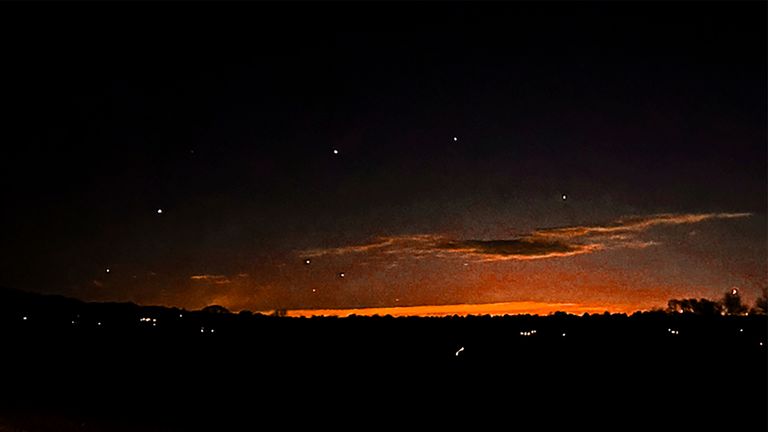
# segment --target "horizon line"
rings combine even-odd
[[[430,317],[485,315],[497,316],[512,315],[547,315],[557,312],[561,312],[581,315],[585,313],[628,313],[647,310],[624,304],[597,305],[574,303],[557,303],[522,301],[497,303],[432,305],[343,308],[309,309],[286,309],[286,317],[300,317],[327,316],[346,317],[351,315],[364,316],[378,316],[409,317],[413,316]],[[272,311],[260,311],[260,313],[268,314]]]

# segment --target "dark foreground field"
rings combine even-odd
[[[764,316],[733,317],[651,314],[624,316],[477,317],[429,319],[401,318],[302,319],[192,312],[127,305],[95,305],[60,299],[40,302],[15,298],[0,304],[0,431],[71,431],[251,430],[276,427],[294,429],[302,426],[363,429],[430,427],[466,425],[472,429],[550,429],[556,425],[602,429],[715,430],[766,430],[766,321]]]

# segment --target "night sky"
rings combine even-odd
[[[420,315],[449,310],[498,313],[554,310],[627,311],[662,306],[672,297],[716,297],[737,286],[750,303],[768,282],[766,274],[766,3],[520,3],[318,4],[3,4],[0,9],[2,39],[0,158],[0,286],[101,301],[124,301],[198,308],[211,304],[253,311],[406,307]]]

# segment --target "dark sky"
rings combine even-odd
[[[199,307],[212,303],[257,310],[372,307],[530,302],[568,304],[620,310],[663,305],[669,297],[716,296],[735,285],[751,300],[766,283],[766,3],[549,3],[473,3],[108,4],[5,4],[1,5],[2,67],[0,285],[93,299]]]

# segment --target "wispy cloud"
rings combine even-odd
[[[538,229],[530,233],[507,239],[454,239],[444,236],[429,234],[380,237],[369,243],[332,248],[304,250],[301,254],[308,257],[335,256],[354,254],[369,254],[449,257],[453,256],[482,261],[527,260],[574,256],[610,249],[625,248],[638,249],[660,244],[657,242],[640,238],[640,234],[654,227],[699,223],[708,220],[741,218],[748,217],[752,213],[706,213],[702,214],[662,214],[626,217],[606,224],[561,227]]]
[[[215,284],[217,285],[230,284],[231,280],[225,275],[217,275],[203,274],[201,275],[194,275],[190,277],[191,280],[205,282]]]
[[[403,253],[418,254],[423,252],[428,253],[424,246],[442,240],[443,237],[435,235],[426,234],[424,235],[411,235],[384,237],[380,237],[370,243],[359,245],[355,245],[332,248],[327,248],[311,249],[303,251],[302,255],[310,258],[315,257],[331,255],[343,255],[359,253],[369,253],[374,252],[387,254],[394,253]]]

